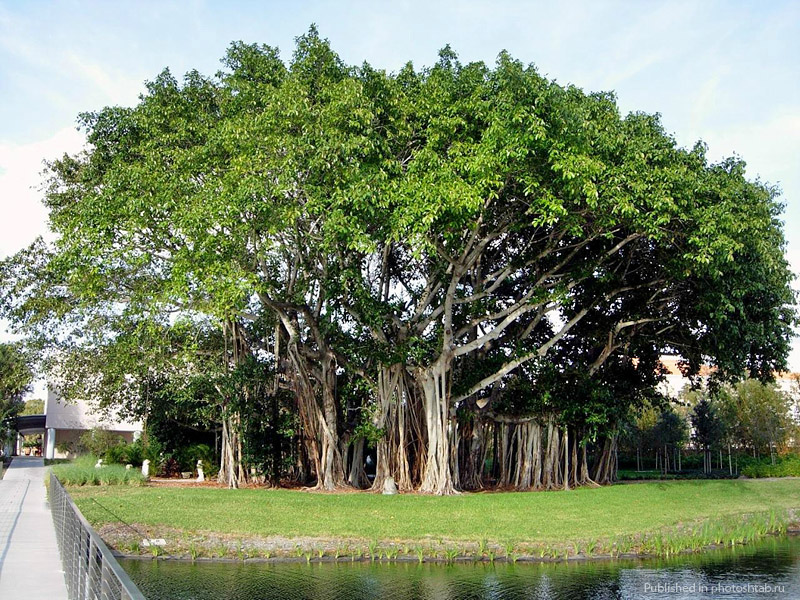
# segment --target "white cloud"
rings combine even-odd
[[[79,151],[84,146],[84,135],[72,128],[67,128],[46,139],[26,144],[0,142],[0,259],[15,253],[31,243],[39,235],[48,236],[47,212],[41,201],[41,194],[38,190],[42,183],[43,160],[54,159],[66,152],[71,153]],[[37,379],[28,398],[43,398],[46,394],[46,381]],[[0,342],[19,339],[8,331],[9,324],[4,320],[0,320]]]
[[[706,121],[716,108],[721,92],[720,88],[722,80],[730,74],[731,69],[726,64],[711,75],[707,79],[700,87],[692,102],[691,115],[691,123],[690,127],[695,128],[700,124]]]
[[[146,91],[141,78],[135,78],[108,65],[100,64],[74,52],[64,54],[64,65],[71,73],[80,77],[89,85],[96,90],[98,99],[102,103],[108,103],[124,105],[135,104],[140,93]]]
[[[84,135],[71,128],[61,130],[51,137],[43,140],[28,144],[0,143],[0,235],[0,258],[13,254],[28,245],[38,236],[47,234],[47,212],[41,201],[40,187],[42,182],[43,161],[56,158],[66,152],[73,153],[81,149],[84,143]]]

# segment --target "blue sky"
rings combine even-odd
[[[654,1],[520,2],[355,1],[317,2],[135,2],[0,0],[0,257],[13,253],[47,230],[37,191],[41,161],[81,147],[81,137],[74,129],[76,114],[115,104],[134,105],[145,81],[167,66],[178,75],[192,68],[214,74],[227,46],[233,39],[277,45],[288,59],[295,38],[314,22],[344,60],[397,71],[409,59],[418,67],[435,62],[438,49],[449,42],[463,61],[481,60],[492,63],[503,48],[525,63],[534,63],[545,76],[589,90],[615,90],[623,111],[660,112],[666,128],[685,147],[702,138],[714,160],[735,153],[747,160],[749,176],[780,185],[784,193],[789,256],[796,272],[800,267],[800,1],[658,2]],[[800,351],[792,356],[793,370],[800,370]]]

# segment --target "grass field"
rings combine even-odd
[[[410,495],[386,496],[363,493],[328,494],[286,490],[105,486],[68,488],[74,499],[88,520],[97,526],[122,521],[156,528],[161,526],[186,532],[216,532],[237,536],[397,541],[438,540],[543,543],[605,538],[653,532],[733,515],[800,509],[800,479],[783,480],[679,481],[644,483],[560,492],[516,493],[480,493],[449,497]]]

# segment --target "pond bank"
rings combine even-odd
[[[478,547],[460,543],[420,544],[389,542],[384,544],[354,540],[332,544],[331,540],[317,539],[313,540],[239,539],[233,541],[217,536],[189,536],[172,532],[168,550],[160,546],[143,547],[140,542],[107,529],[101,534],[107,542],[116,541],[115,556],[129,560],[167,560],[197,562],[266,563],[438,563],[443,564],[466,563],[548,563],[602,561],[622,559],[637,560],[674,557],[730,548],[744,547],[759,543],[770,537],[781,536],[800,537],[800,523],[786,528],[780,528],[768,533],[734,534],[730,539],[705,544],[703,539],[696,541],[679,532],[665,532],[606,542],[576,542],[554,545],[517,544],[503,547],[491,544],[483,551]]]
[[[484,539],[474,542],[444,538],[412,540],[377,540],[302,537],[298,538],[242,536],[210,531],[187,532],[164,526],[149,526],[141,524],[107,524],[100,527],[99,533],[117,555],[125,558],[265,562],[442,562],[551,562],[665,557],[749,545],[771,536],[800,534],[800,511],[772,512],[736,515],[696,522],[683,522],[661,530],[602,539],[579,539],[556,542],[508,541],[501,543]]]

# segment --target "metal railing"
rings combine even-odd
[[[57,477],[50,473],[50,505],[54,520],[57,540],[64,571],[69,600],[146,600],[144,596],[119,564],[111,552],[78,509]]]

